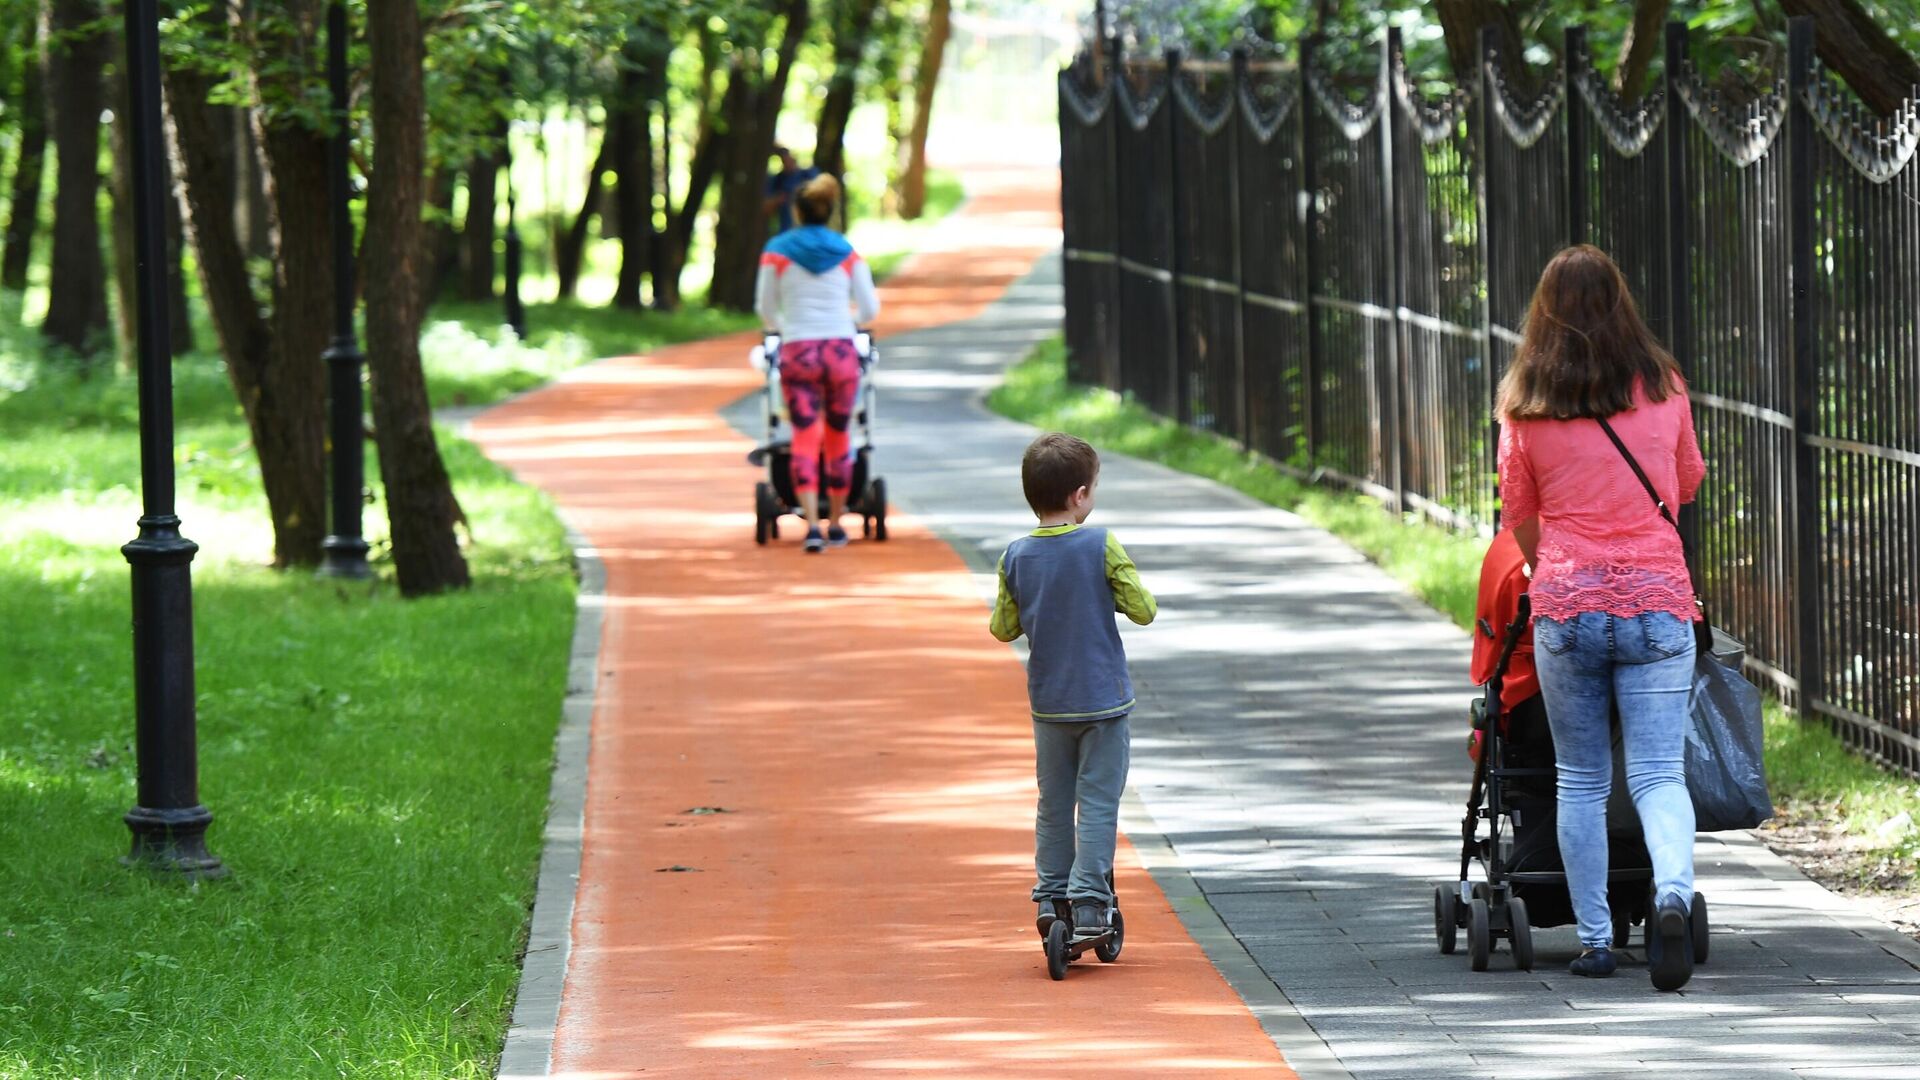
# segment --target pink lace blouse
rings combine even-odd
[[[1541,531],[1531,590],[1533,614],[1563,621],[1589,611],[1625,617],[1651,612],[1669,612],[1689,621],[1695,617],[1690,581],[1680,540],[1595,420],[1506,421],[1502,424],[1498,460],[1503,528],[1540,517]],[[1705,473],[1688,399],[1683,391],[1655,404],[1637,389],[1634,408],[1608,419],[1677,518],[1678,506],[1692,500]]]

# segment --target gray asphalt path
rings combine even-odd
[[[1485,974],[1470,973],[1464,954],[1439,956],[1431,932],[1431,883],[1453,877],[1468,769],[1464,746],[1469,638],[1348,547],[1295,517],[1198,478],[1108,454],[1094,520],[1117,531],[1163,605],[1155,626],[1124,629],[1141,703],[1135,718],[1129,834],[1168,841],[1158,876],[1190,925],[1296,1063],[1324,1076],[1454,1078],[1540,1077],[1920,1078],[1920,947],[1807,880],[1746,834],[1700,837],[1697,875],[1716,922],[1712,956],[1683,994],[1655,995],[1637,962],[1609,981],[1576,980],[1564,968],[1579,947],[1570,927],[1536,932],[1537,970],[1519,973],[1503,949]],[[973,567],[985,598],[999,551],[1033,521],[1019,494],[1018,457],[1033,430],[989,414],[977,399],[1036,342],[1057,331],[1061,315],[1057,259],[1048,259],[982,317],[885,341],[878,460],[896,502],[946,535]],[[750,431],[757,406],[744,402],[735,415]]]

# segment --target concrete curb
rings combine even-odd
[[[595,548],[568,522],[568,537],[580,576],[567,686],[555,743],[554,767],[535,899],[512,1017],[495,1075],[505,1080],[547,1076],[550,1072],[556,1030],[570,957],[573,910],[581,862],[588,761],[597,693],[599,660],[606,605],[606,569]]]

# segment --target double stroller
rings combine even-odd
[[[782,435],[782,422],[789,423],[780,380],[780,336],[769,333],[750,351],[750,363],[765,376],[763,409],[766,435],[762,444],[747,455],[751,465],[765,467],[768,475],[755,486],[755,542],[761,546],[780,536],[780,519],[788,514],[804,516],[792,480],[790,436]],[[854,343],[860,359],[861,380],[855,421],[860,425],[860,437],[856,448],[847,511],[862,516],[862,537],[879,541],[888,540],[886,480],[871,474],[876,397],[871,372],[878,363],[880,354],[868,330],[856,333]],[[823,521],[829,514],[828,494],[820,491],[818,514]],[[828,473],[822,460],[820,475]]]
[[[1459,880],[1435,886],[1434,927],[1440,953],[1454,954],[1460,932],[1466,931],[1471,969],[1485,971],[1498,940],[1508,940],[1516,968],[1531,971],[1535,959],[1531,929],[1567,925],[1576,922],[1557,839],[1555,755],[1545,705],[1532,669],[1531,616],[1521,555],[1510,532],[1496,538],[1483,565],[1476,625],[1475,676],[1484,691],[1470,706],[1475,768],[1462,826]],[[1640,824],[1627,791],[1617,717],[1614,734],[1614,778],[1608,810],[1609,896],[1616,951],[1627,948],[1634,924],[1645,925],[1653,908],[1652,871]],[[1705,898],[1696,893],[1689,930],[1696,964],[1708,957],[1709,925]],[[1483,868],[1482,880],[1471,880],[1475,861]]]

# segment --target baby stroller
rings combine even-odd
[[[779,518],[789,514],[804,516],[792,482],[790,436],[783,435],[782,426],[788,419],[780,382],[780,335],[768,333],[750,353],[750,363],[765,375],[764,408],[766,434],[764,443],[748,454],[750,464],[767,467],[767,478],[755,484],[755,541],[759,546],[779,537]],[[854,339],[862,374],[856,419],[861,431],[856,449],[847,511],[862,515],[862,537],[887,541],[887,500],[885,480],[871,474],[876,395],[870,374],[880,358],[869,331],[857,332]],[[829,512],[828,494],[822,489],[818,514],[824,520]]]
[[[1558,847],[1555,756],[1543,698],[1538,692],[1508,707],[1502,697],[1516,651],[1531,634],[1530,600],[1524,591],[1513,591],[1497,623],[1483,614],[1477,628],[1498,650],[1482,696],[1471,702],[1471,721],[1480,749],[1461,827],[1462,846],[1458,881],[1435,886],[1434,926],[1440,953],[1454,954],[1460,929],[1467,932],[1471,970],[1485,971],[1497,940],[1508,939],[1517,970],[1532,970],[1534,957],[1531,929],[1573,924],[1576,920]],[[1609,901],[1614,925],[1613,948],[1627,948],[1634,924],[1645,924],[1654,904],[1652,872],[1641,828],[1626,789],[1623,754],[1617,719],[1614,734],[1614,780],[1608,809]],[[1705,898],[1696,893],[1689,930],[1696,964],[1708,957],[1709,927]],[[1490,551],[1482,582],[1482,611],[1488,611],[1489,578],[1500,576],[1497,564],[1507,548],[1517,570],[1518,549],[1504,533]],[[1470,881],[1471,866],[1477,860],[1484,870],[1484,881]]]

